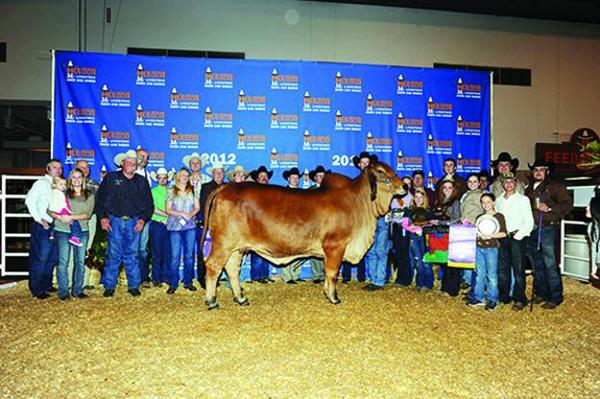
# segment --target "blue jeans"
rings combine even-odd
[[[424,237],[411,233],[409,234],[410,242],[409,252],[410,256],[410,267],[417,270],[416,283],[417,287],[432,289],[433,285],[433,270],[431,264],[423,262],[423,258],[425,250],[425,242]]]
[[[49,240],[51,230],[44,229],[42,225],[33,220],[30,228],[31,234],[30,240],[29,261],[29,289],[33,296],[38,296],[44,294],[52,285],[52,277],[53,267],[57,258],[57,248],[54,240]]]
[[[269,278],[270,266],[272,264],[265,259],[253,252],[251,255],[251,265],[250,272],[251,280],[254,281]]]
[[[178,231],[169,231],[171,250],[170,267],[167,276],[170,287],[177,288],[179,284],[179,267],[183,248],[183,261],[184,265],[183,278],[183,282],[184,286],[192,285],[194,276],[194,257],[193,253],[196,242],[196,228]]]
[[[401,224],[397,223],[394,223],[392,229],[392,237],[394,250],[396,258],[397,271],[396,282],[405,286],[409,286],[412,282],[414,275],[414,264],[411,260],[412,256],[407,256],[410,252],[410,240],[409,233],[402,228]]]
[[[88,231],[82,231],[79,236],[82,246],[78,247],[70,244],[69,239],[74,232],[68,233],[56,231],[55,236],[58,252],[57,281],[58,279],[58,296],[62,298],[69,296],[69,279],[68,270],[69,260],[72,247],[74,256],[71,292],[71,296],[77,296],[83,292],[83,286],[85,278],[85,268],[84,261],[87,247],[88,235]]]
[[[83,233],[81,226],[81,225],[78,220],[73,220],[69,225],[71,234],[69,236],[74,237],[81,238]]]
[[[140,279],[138,257],[140,234],[133,231],[137,221],[137,218],[125,220],[111,215],[109,218],[112,230],[107,232],[108,245],[106,253],[106,259],[104,271],[102,278],[102,283],[105,289],[115,290],[117,279],[121,262],[124,264],[127,277],[128,285],[129,289],[139,289]]]
[[[523,249],[524,245],[523,240],[517,240],[511,237],[500,239],[501,246],[499,250],[498,261],[498,279],[499,299],[504,302],[509,302],[511,298],[516,302],[527,302],[527,298],[525,292],[526,285],[525,270],[523,263]],[[511,295],[511,273],[514,280],[514,287]]]
[[[155,283],[162,283],[167,281],[167,271],[169,270],[170,248],[170,238],[165,224],[155,221],[150,221],[150,228],[151,249],[152,257],[152,281]]]
[[[498,248],[483,248],[478,246],[476,249],[476,279],[472,297],[479,302],[484,302],[487,290],[487,301],[497,303],[499,298],[498,285]]]
[[[142,282],[149,281],[149,269],[148,250],[147,250],[149,239],[149,233],[151,221],[145,222],[145,224],[140,234],[139,248],[138,253],[138,260],[139,264],[140,278]]]
[[[388,252],[390,247],[390,242],[388,238],[388,224],[382,216],[377,219],[377,224],[374,243],[367,253],[365,258],[366,260],[366,267],[370,275],[372,284],[382,287],[385,283],[386,268]]]
[[[471,269],[464,269],[463,271],[462,278],[462,282],[471,285],[473,285],[476,280],[476,276],[474,275],[474,271]]]
[[[530,236],[526,238],[526,253],[531,262],[533,269],[535,281],[535,296],[541,297],[546,301],[551,301],[560,304],[563,300],[563,287],[560,272],[556,260],[555,247],[557,230],[555,226],[546,226],[542,228],[541,245],[540,250],[537,249],[538,231],[535,227]]]

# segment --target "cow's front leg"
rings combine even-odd
[[[336,284],[342,259],[341,251],[338,250],[325,251],[325,259],[324,272],[325,276],[324,289],[324,293],[328,300],[333,304],[337,304],[341,303],[337,295]]]
[[[239,280],[240,270],[242,258],[243,256],[241,252],[235,251],[230,257],[225,267],[228,277],[231,288],[234,298],[234,302],[242,306],[247,306],[250,304],[247,298],[244,297],[243,290],[240,285]]]

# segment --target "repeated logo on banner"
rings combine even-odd
[[[490,164],[490,75],[481,72],[334,63],[172,58],[91,53],[55,52],[55,74],[53,155],[71,165],[81,158],[90,162],[93,177],[98,179],[102,166],[114,171],[113,158],[117,153],[140,146],[149,151],[149,168],[181,168],[184,155],[197,152],[202,155],[205,169],[218,160],[232,167],[239,163],[249,171],[262,164],[275,171],[272,183],[283,184],[282,171],[293,167],[308,171],[321,163],[326,168],[351,176],[358,174],[351,157],[362,151],[374,152],[402,176],[420,168],[425,171],[429,186],[442,174],[442,160],[451,156],[457,159],[459,173],[468,174]]]

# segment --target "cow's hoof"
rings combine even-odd
[[[218,303],[214,300],[212,301],[206,300],[205,302],[205,306],[206,304],[208,310],[215,310],[219,308],[219,307]]]
[[[234,302],[241,306],[249,306],[250,304],[250,303],[248,299],[244,297],[245,298],[240,299],[236,298],[234,298]]]

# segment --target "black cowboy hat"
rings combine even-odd
[[[323,173],[328,174],[326,173],[331,173],[331,170],[325,170],[325,169],[322,165],[318,165],[315,169],[316,170],[312,170],[309,172],[309,176],[310,180],[315,181],[315,177],[317,173]]]
[[[519,164],[519,162],[518,158],[512,158],[510,154],[507,152],[503,152],[499,154],[497,159],[492,161],[491,163],[493,168],[497,170],[498,163],[501,162],[510,162],[512,166],[512,170],[516,172],[518,168]]]
[[[302,175],[302,174],[297,167],[292,167],[292,168],[282,173],[283,178],[286,180],[291,176],[289,175],[294,175],[294,174],[299,176]]]
[[[546,161],[540,159],[536,159],[533,165],[529,164],[528,162],[528,166],[530,170],[532,170],[537,167],[545,167],[549,170],[551,169],[552,165]]]
[[[378,156],[375,154],[369,154],[368,152],[364,151],[357,156],[352,156],[352,161],[355,167],[359,168],[358,164],[359,164],[360,159],[365,158],[369,158],[371,163],[379,161],[378,160]]]
[[[251,171],[249,174],[251,178],[255,181],[257,181],[258,175],[262,172],[266,172],[269,178],[269,179],[273,176],[273,172],[272,170],[270,171],[263,165],[259,166],[256,170]]]

